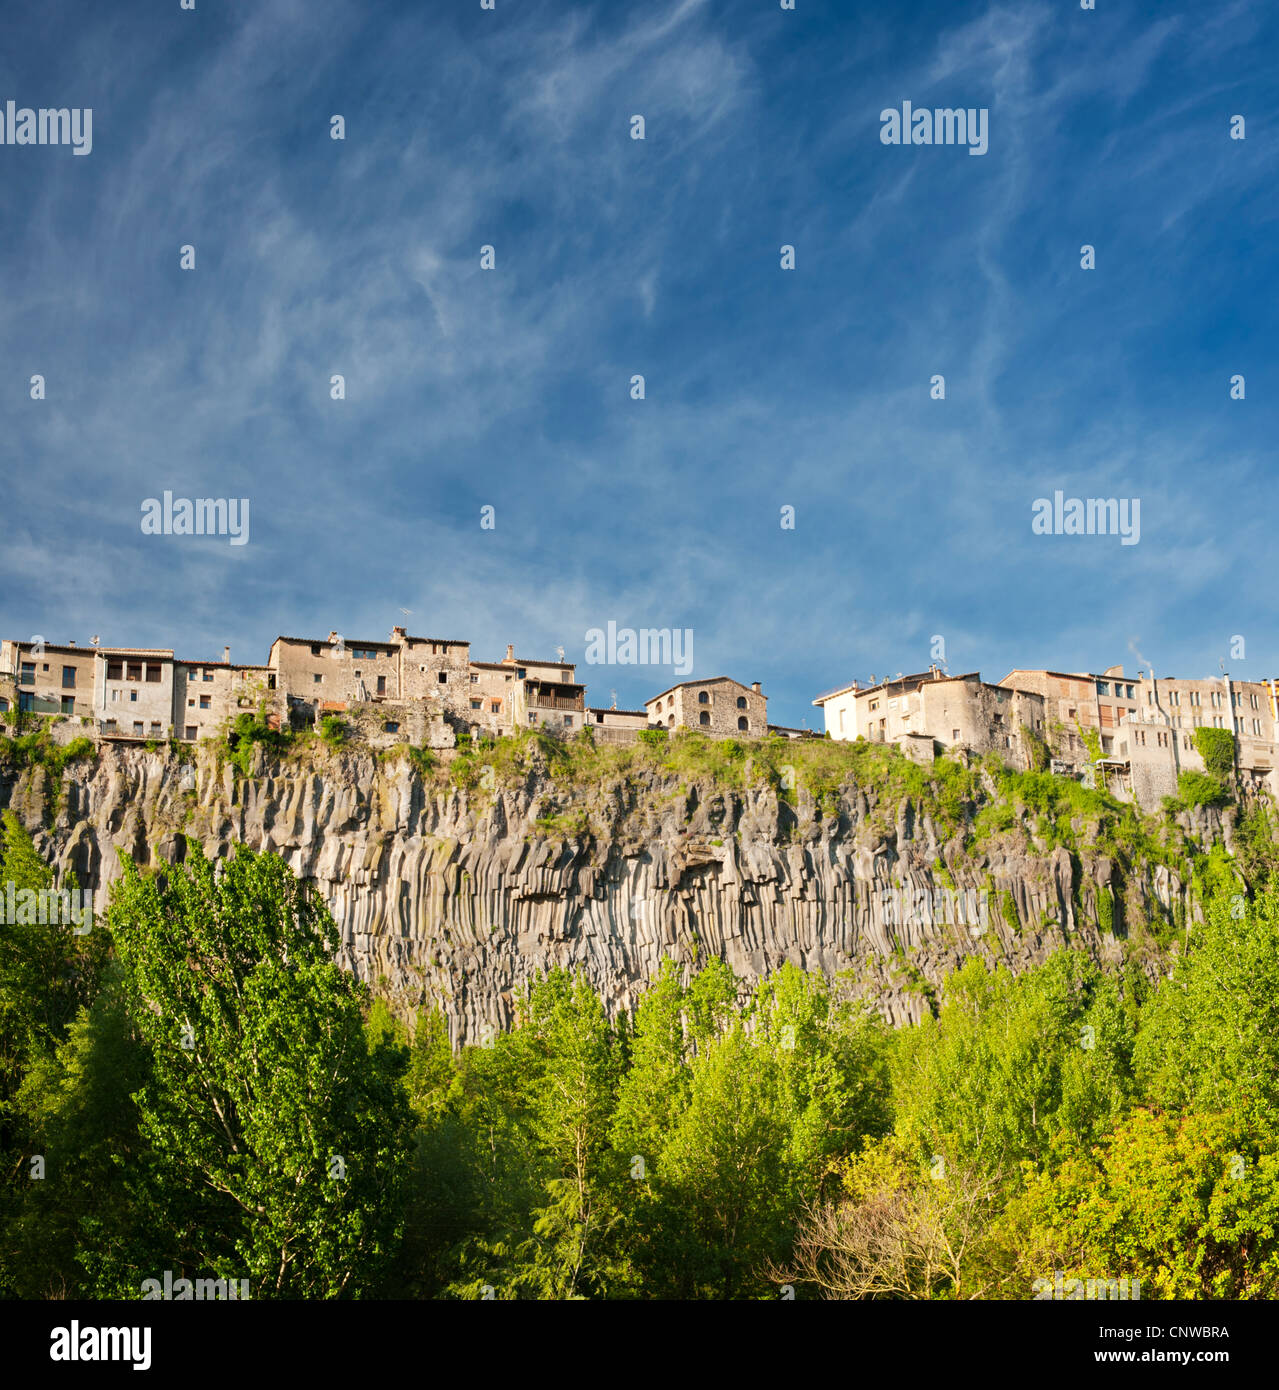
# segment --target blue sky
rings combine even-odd
[[[588,628],[691,627],[697,674],[763,681],[773,722],[821,726],[812,695],[852,678],[926,668],[935,633],[953,670],[1142,665],[1185,677],[1215,673],[1236,633],[1247,642],[1238,678],[1279,675],[1272,584],[1279,381],[1275,6],[1263,3],[1029,4],[679,3],[382,3],[359,0],[198,0],[197,10],[126,0],[24,7],[5,16],[0,105],[93,107],[93,150],[0,145],[0,634],[176,647],[179,657],[262,660],[277,633],[382,639],[397,622],[422,635],[470,638],[473,656],[584,654]],[[168,488],[177,496],[250,498],[250,541],[141,534],[141,503]],[[1068,495],[1141,499],[1141,538],[1032,535],[1032,502],[1060,488]],[[881,144],[880,111],[902,104],[989,109],[989,150]],[[672,683],[669,668],[582,666],[591,703],[631,707]],[[196,269],[179,269],[181,245],[196,246]],[[1080,269],[1082,244],[1096,246],[1097,269]]]

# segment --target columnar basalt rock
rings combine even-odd
[[[238,842],[277,853],[324,895],[341,930],[341,962],[406,1013],[433,1001],[445,1008],[455,1041],[476,1041],[486,1025],[502,1027],[530,976],[556,965],[582,970],[613,1011],[631,1009],[668,954],[688,963],[722,956],[748,983],[786,962],[841,978],[841,988],[872,998],[892,1022],[919,1019],[943,976],[973,953],[1021,969],[1069,942],[1112,964],[1123,958],[1123,941],[1100,926],[1099,898],[1107,892],[1151,915],[1194,914],[1185,883],[1164,866],[1124,880],[1101,854],[1035,847],[1030,833],[998,837],[970,856],[910,800],[884,807],[874,786],[845,786],[833,815],[803,790],[780,797],[767,785],[731,790],[654,771],[575,790],[533,770],[519,784],[469,791],[420,777],[409,759],[322,748],[306,759],[275,760],[257,747],[248,779],[203,747],[195,764],[141,748],[106,748],[94,762],[68,768],[51,824],[42,769],[0,776],[0,804],[18,812],[46,858],[96,892],[95,912],[104,912],[122,853],[153,867],[182,858],[189,838],[211,856],[227,856]],[[985,895],[987,910],[980,922],[946,910],[944,905]]]

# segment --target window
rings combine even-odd
[[[107,665],[107,680],[120,681],[124,679],[123,664],[122,660],[108,660]]]
[[[1214,690],[1211,694],[1211,703],[1214,708],[1220,707],[1221,701],[1221,696],[1220,692]]]
[[[1190,692],[1190,702],[1192,706],[1198,707],[1200,704],[1200,694],[1197,690]]]
[[[76,668],[73,666],[64,666],[62,669],[62,687],[65,689],[74,689],[76,685]]]
[[[736,707],[739,709],[747,709],[747,700],[743,695],[736,698]]]
[[[34,710],[34,692],[19,692],[19,712],[29,712]]]
[[[537,716],[536,712],[529,712],[529,720],[530,724],[536,724],[537,720]]]
[[[737,722],[737,727],[739,731],[748,731],[748,719],[744,716],[739,716]]]
[[[570,715],[564,715],[563,720],[565,727],[571,727],[573,723],[573,717]]]
[[[516,674],[519,679],[526,679],[526,668],[517,668]]]
[[[322,656],[322,648],[320,644],[312,644],[310,648],[311,656]]]
[[[702,711],[699,715],[699,724],[703,726],[709,726],[710,722],[710,717],[708,711]]]
[[[109,733],[115,733],[118,731],[117,720],[113,719],[107,719],[104,723],[104,730]]]
[[[1126,689],[1126,694],[1128,699],[1132,699],[1135,698],[1134,691],[1134,686],[1131,684],[1127,684]]]
[[[1178,706],[1180,702],[1179,692],[1173,691],[1170,695],[1170,704],[1174,706]]]
[[[447,683],[448,678],[448,674],[445,670],[438,673],[438,683]]]
[[[20,684],[30,685],[34,684],[35,678],[35,663],[22,662],[21,667]]]
[[[491,713],[498,714],[501,712],[501,704],[500,700],[495,700],[491,702]]]
[[[211,707],[211,698],[208,696],[199,696],[199,708],[202,710],[209,710]]]
[[[1261,732],[1261,724],[1259,719],[1252,719],[1252,731],[1255,736],[1260,736]]]
[[[74,713],[75,701],[73,696],[63,696],[61,699],[61,713],[64,715],[70,715]]]
[[[129,693],[129,697],[131,702],[136,703],[138,699],[138,692],[135,690],[130,690]]]
[[[214,674],[211,668],[204,668],[201,679],[205,682],[212,682],[214,678]],[[158,668],[157,673],[154,679],[159,679]],[[153,678],[148,673],[148,680]]]
[[[159,683],[162,679],[162,669],[160,665],[152,664],[147,664],[145,678],[147,682],[154,683]],[[212,679],[211,672],[208,679]]]
[[[698,696],[698,704],[709,704],[709,694],[705,691],[699,691]]]
[[[1097,694],[1104,696],[1109,696],[1110,694],[1109,682],[1099,681],[1097,683]]]
[[[571,672],[567,670],[561,670],[561,682],[569,682],[570,678]]]
[[[1231,700],[1232,706],[1236,707],[1241,704],[1241,697],[1240,693],[1231,691]]]
[[[1258,700],[1258,696],[1254,693],[1250,695],[1250,707],[1253,709],[1259,709]]]
[[[482,705],[483,703],[481,699],[472,699],[469,706],[473,709],[482,709]]]
[[[394,721],[389,721],[384,724],[384,731],[389,734],[397,734],[399,731],[399,723]]]
[[[470,682],[473,684],[479,682],[479,675],[476,673],[470,673]]]
[[[0,697],[0,712],[8,712],[9,708],[9,702],[5,697]]]
[[[152,737],[158,736],[161,732],[161,723],[158,721],[151,721],[150,728],[150,732]]]
[[[322,684],[324,679],[323,674],[319,673],[313,673],[313,684]]]
[[[185,726],[185,737],[187,741],[195,741],[197,737],[198,731],[196,726]]]
[[[379,657],[376,649],[358,648],[352,648],[352,655],[354,660],[375,660]]]
[[[956,728],[952,730],[952,741],[958,741],[960,737],[960,730]]]
[[[133,730],[134,736],[139,737],[143,736],[143,725],[141,721],[134,721],[133,726]]]
[[[377,693],[380,695],[385,695],[386,691],[386,676],[378,676],[377,681]]]
[[[143,677],[143,664],[130,662],[126,664],[126,679],[131,682],[140,682]]]
[[[1146,702],[1148,705],[1153,703],[1153,695],[1151,691],[1147,689],[1146,694]]]

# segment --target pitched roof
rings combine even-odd
[[[706,686],[721,682],[728,682],[750,693],[754,693],[764,698],[762,691],[756,691],[751,687],[733,678],[725,676],[716,676],[702,679],[679,682],[647,700],[646,705],[651,704],[674,690],[696,686]]]

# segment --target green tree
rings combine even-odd
[[[1221,884],[1208,900],[1204,923],[1189,930],[1189,950],[1145,1009],[1133,1061],[1151,1099],[1166,1107],[1235,1115],[1261,1133],[1279,1134],[1279,886],[1271,880],[1250,903],[1239,885]]]
[[[367,1044],[362,1019],[362,989],[333,960],[338,935],[331,916],[313,888],[297,880],[280,858],[243,849],[216,866],[188,844],[188,858],[162,878],[142,875],[128,862],[109,911],[134,1025],[151,1054],[150,1074],[135,1096],[146,1154],[127,1176],[131,1197],[161,1241],[115,1241],[99,1251],[95,1272],[101,1293],[135,1294],[141,1280],[180,1266],[204,1277],[247,1278],[254,1297],[332,1297],[373,1288],[398,1234],[411,1116],[399,1082],[408,1057],[395,1043]]]

